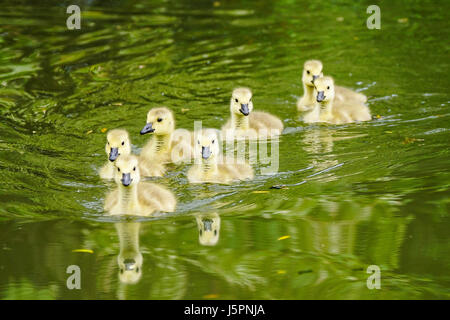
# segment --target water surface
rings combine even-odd
[[[336,1],[326,4],[302,1],[185,1],[86,1],[70,3],[3,1],[0,17],[0,299],[424,299],[450,297],[449,138],[449,2],[381,1],[381,31],[366,28],[368,2]],[[113,185],[100,180],[96,171],[105,163],[105,130],[120,127],[129,130],[134,148],[138,153],[148,137],[139,135],[149,108],[164,105],[176,111],[177,126],[193,130],[194,120],[203,120],[203,127],[220,127],[229,116],[228,100],[234,87],[244,85],[253,89],[255,108],[271,112],[284,120],[286,129],[279,142],[279,172],[269,176],[261,174],[262,163],[255,165],[256,179],[228,186],[187,184],[187,166],[175,167],[166,177],[150,179],[169,187],[178,197],[178,212],[153,218],[125,219],[108,217],[103,210],[103,199]],[[294,105],[301,94],[301,68],[305,59],[320,59],[337,83],[365,93],[375,119],[365,124],[335,125],[303,125]],[[66,30],[66,6],[78,3],[82,10],[81,30]],[[198,233],[203,220],[217,228],[217,245],[207,247]],[[382,275],[380,291],[366,288],[367,266],[379,265]],[[82,275],[80,291],[66,288],[68,265],[79,265]],[[142,262],[136,275],[121,275],[122,261],[133,258]],[[71,251],[88,248],[92,253]],[[288,188],[271,189],[280,183]]]

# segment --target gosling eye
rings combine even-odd
[[[124,145],[124,143],[126,142],[122,141],[122,145]]]
[[[250,98],[249,101],[250,103],[252,100],[252,98]]]
[[[215,228],[214,233],[215,237],[217,234],[217,230]]]
[[[238,99],[236,98],[235,97],[235,102],[238,103]]]
[[[120,168],[116,168],[118,169],[118,172],[120,172]]]
[[[311,71],[307,70],[307,74],[310,74],[310,72]]]
[[[161,118],[158,118],[157,121],[160,122],[164,119]]]
[[[108,140],[107,145],[110,145],[109,141]]]
[[[136,167],[135,168],[134,166],[133,171],[136,171]]]
[[[215,141],[216,140],[212,140],[213,145]]]
[[[330,88],[330,86],[327,86],[327,90],[331,89]]]
[[[200,144],[200,141],[198,139],[198,144]]]

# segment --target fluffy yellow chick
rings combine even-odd
[[[266,112],[257,111],[253,111],[252,93],[250,89],[246,88],[236,88],[232,94],[230,105],[231,118],[227,122],[222,128],[222,139],[226,140],[241,139],[251,139],[268,138],[280,135],[283,130],[283,124],[281,120],[274,116]]]
[[[305,114],[303,121],[307,123],[322,122],[337,124],[349,123],[357,121],[367,121],[371,120],[370,109],[362,103],[355,100],[347,101],[339,104],[335,102],[335,90],[333,78],[325,76],[315,80],[315,86],[317,94],[316,99],[317,102],[311,111]]]
[[[195,164],[188,170],[188,179],[190,183],[214,183],[229,184],[234,181],[252,179],[253,177],[253,170],[251,166],[245,162],[241,163],[232,163],[220,155],[220,143],[218,131],[214,129],[205,129],[196,133],[196,140],[194,152]]]
[[[176,205],[176,200],[172,192],[157,184],[140,181],[140,174],[138,158],[131,155],[125,156],[121,155],[116,161],[115,164],[114,179],[118,187],[106,197],[105,208],[111,215],[129,215],[148,216],[155,212],[174,212]]]
[[[147,115],[147,123],[141,131],[141,135],[151,133],[154,135],[143,148],[140,156],[141,166],[141,174],[144,176],[163,176],[166,170],[165,163],[178,163],[185,162],[191,159],[193,155],[193,134],[187,130],[183,129],[179,129],[175,130],[175,122],[173,114],[167,107],[152,108]]]
[[[302,75],[302,81],[304,92],[303,96],[298,100],[297,105],[298,110],[302,112],[309,111],[314,107],[316,100],[316,95],[315,88],[314,84],[315,80],[323,76],[323,65],[321,61],[317,60],[309,60],[305,62]],[[361,103],[365,103],[367,101],[367,97],[360,93],[355,92],[345,87],[335,86],[335,99],[334,97],[336,103],[343,103],[349,101],[353,101]]]

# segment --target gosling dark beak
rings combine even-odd
[[[136,263],[134,259],[125,259],[124,262],[125,270],[129,271],[134,269]]]
[[[239,111],[245,116],[248,116],[249,115],[249,111],[248,104],[241,104],[241,107]]]
[[[314,83],[315,80],[321,76],[318,75],[313,75],[313,80],[310,82]]]
[[[205,231],[212,231],[212,220],[203,220],[204,228]]]
[[[211,153],[210,148],[208,147],[203,147],[202,145],[202,158],[204,159],[208,159],[210,157]]]
[[[325,98],[324,91],[319,91],[317,94],[317,102],[322,102]]]
[[[151,133],[155,131],[154,127],[153,129],[152,127],[152,123],[147,123],[144,127],[140,132],[141,135],[143,135],[147,133]]]
[[[116,160],[119,154],[118,152],[118,148],[111,148],[109,156],[109,160],[112,162]]]
[[[128,186],[130,185],[132,180],[130,174],[131,173],[123,173],[122,175],[122,179],[121,179],[123,186],[127,187]]]

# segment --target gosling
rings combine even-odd
[[[321,61],[317,60],[309,60],[305,62],[302,75],[303,90],[304,92],[303,96],[299,99],[297,103],[297,107],[298,111],[304,112],[312,110],[316,102],[316,95],[315,88],[314,84],[315,80],[323,76],[323,71],[322,73],[323,66]],[[335,86],[335,96],[336,102],[342,103],[349,101],[353,101],[361,103],[365,103],[367,101],[367,97],[360,93],[355,92],[347,88]]]
[[[307,123],[322,122],[336,124],[351,123],[357,121],[367,121],[371,120],[370,109],[364,104],[354,100],[341,103],[336,103],[335,98],[335,88],[333,78],[325,76],[315,80],[315,86],[317,93],[316,100],[317,102],[312,110],[305,114],[303,121]]]
[[[140,181],[139,163],[137,157],[132,155],[125,156],[121,155],[115,163],[114,179],[118,187],[107,196],[104,209],[112,215],[128,215],[147,216],[157,212],[174,212],[176,205],[176,200],[172,192],[157,184]]]
[[[234,181],[252,179],[254,175],[252,167],[246,163],[229,163],[226,158],[221,157],[219,144],[220,144],[218,131],[214,129],[205,129],[197,133],[194,155],[195,161],[194,165],[190,168],[187,175],[190,183],[210,183],[229,184]]]
[[[281,120],[274,116],[266,112],[257,111],[253,111],[252,93],[250,89],[246,88],[236,88],[232,94],[230,105],[231,118],[222,128],[222,137],[224,140],[245,139],[251,139],[270,138],[280,135],[283,130],[283,124]]]
[[[163,176],[166,170],[165,163],[179,163],[189,161],[193,156],[193,134],[187,130],[183,129],[175,129],[175,122],[173,114],[167,107],[160,107],[151,109],[147,115],[147,121],[145,126],[140,132],[141,135],[153,133],[153,136],[143,148],[140,156],[141,166],[141,174],[144,176]]]

